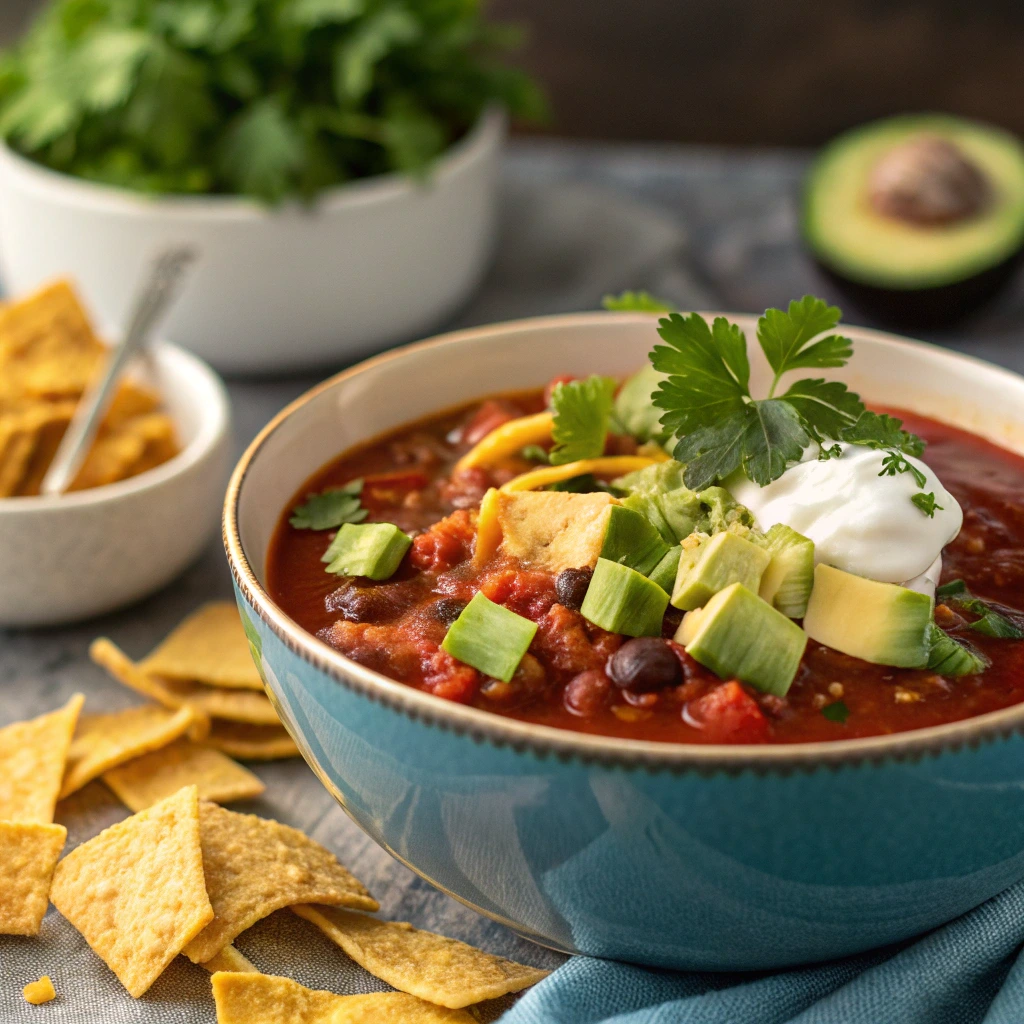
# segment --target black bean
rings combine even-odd
[[[429,611],[434,618],[445,625],[450,627],[460,616],[467,602],[454,598],[442,598],[430,606]]]
[[[395,607],[383,587],[363,587],[348,583],[327,596],[325,605],[328,612],[337,613],[350,622],[358,623],[386,621],[395,615]]]
[[[593,575],[593,570],[588,567],[566,569],[559,573],[555,581],[556,594],[560,603],[571,610],[579,610],[585,597]]]
[[[679,661],[667,644],[661,639],[650,637],[632,639],[623,644],[608,661],[606,672],[618,687],[636,693],[646,693],[677,685],[681,682],[682,673]]]

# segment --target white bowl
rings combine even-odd
[[[355,355],[418,335],[450,314],[468,297],[485,271],[495,236],[498,162],[507,126],[503,113],[494,109],[440,159],[424,183],[396,174],[363,179],[329,191],[311,208],[293,202],[273,210],[234,196],[152,197],[95,184],[49,170],[0,146],[0,274],[8,294],[23,294],[58,276],[71,276],[94,304],[100,323],[124,322],[125,268],[141,267],[161,245],[186,242],[197,247],[202,258],[163,332],[226,372],[263,372],[349,362]]]
[[[177,427],[182,451],[170,461],[125,481],[56,497],[20,497],[0,499],[0,626],[37,626],[71,622],[107,612],[147,596],[172,580],[198,556],[216,529],[230,453],[229,403],[222,383],[207,365],[176,346],[164,342],[153,347],[153,378]]]

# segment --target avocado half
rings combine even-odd
[[[1015,136],[991,126],[944,115],[901,116],[871,123],[839,136],[817,157],[806,180],[802,216],[802,236],[820,266],[863,310],[880,320],[897,326],[944,326],[975,310],[1009,280],[1024,252],[1024,146]],[[972,181],[983,191],[963,196],[962,208],[953,216],[922,219],[895,214],[879,200],[879,165],[895,152],[910,154],[910,173],[902,175],[901,185],[915,177],[912,148],[922,141],[946,155],[954,154],[942,181],[942,160],[919,160],[921,194],[945,196],[971,192]]]

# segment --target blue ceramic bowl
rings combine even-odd
[[[455,334],[378,357],[325,382],[281,413],[256,439],[235,470],[225,505],[225,541],[242,610],[272,698],[310,765],[352,818],[381,846],[442,890],[530,938],[561,950],[678,968],[761,969],[825,960],[910,937],[950,920],[1024,876],[1024,706],[941,727],[867,740],[764,747],[688,746],[608,739],[524,724],[451,703],[404,686],[350,661],[297,626],[264,589],[265,555],[278,514],[307,477],[340,451],[412,419],[485,394],[542,384],[556,373],[626,373],[641,363],[654,337],[654,321],[641,315],[594,314],[533,320]],[[856,355],[838,375],[870,400],[932,414],[1024,452],[1024,380],[978,361],[874,332],[851,329]],[[762,386],[765,371],[754,351],[755,388]],[[753,337],[753,319],[737,317],[746,329]]]

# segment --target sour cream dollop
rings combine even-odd
[[[927,465],[914,457],[907,460],[927,478],[923,487],[917,485],[911,473],[879,476],[884,453],[863,446],[843,444],[841,457],[821,462],[816,458],[796,464],[764,488],[744,477],[731,478],[726,484],[736,500],[750,509],[762,531],[782,522],[815,542],[815,559],[854,574],[883,582],[905,583],[931,570],[945,545],[956,537],[962,525],[962,509]],[[937,505],[942,506],[931,519],[912,503],[911,496],[919,491],[934,492]]]

